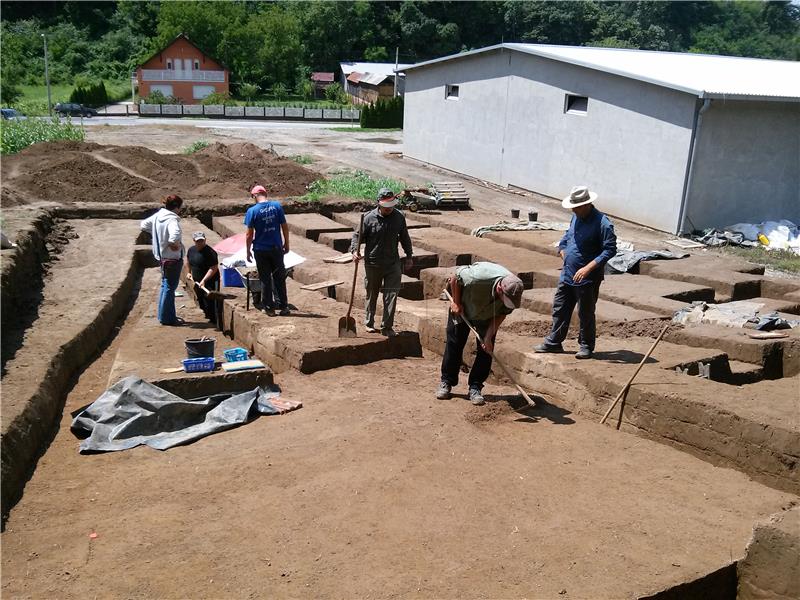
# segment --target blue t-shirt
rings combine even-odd
[[[287,222],[282,206],[276,201],[268,201],[256,204],[248,209],[244,219],[244,224],[249,228],[253,228],[255,232],[253,243],[253,250],[268,250],[275,247],[282,247],[281,225]]]
[[[616,254],[616,237],[613,226],[607,216],[593,207],[585,219],[580,219],[574,214],[569,227],[559,244],[559,249],[565,252],[564,263],[560,278],[561,282],[574,286],[587,285],[603,279],[605,263]],[[579,283],[573,281],[574,274],[581,268],[589,264],[592,260],[596,261],[598,266],[592,271],[588,277]]]

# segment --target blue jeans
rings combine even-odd
[[[175,306],[175,293],[178,286],[183,266],[181,260],[168,260],[162,262],[161,268],[162,274],[162,281],[158,307],[158,320],[163,325],[173,325],[177,323],[177,318]]]
[[[288,304],[286,284],[286,270],[284,266],[284,253],[282,247],[274,247],[267,250],[252,250],[255,260],[261,284],[262,305],[267,309],[273,309],[277,307],[280,310],[287,308]]]

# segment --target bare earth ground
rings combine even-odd
[[[462,397],[440,403],[431,397],[438,378],[439,357],[385,361],[304,375],[291,371],[275,376],[286,398],[303,400],[304,408],[284,416],[261,418],[245,426],[166,452],[143,449],[81,457],[75,437],[69,432],[70,412],[96,399],[105,388],[116,352],[144,310],[152,310],[154,278],[145,276],[145,291],[113,343],[85,370],[69,394],[59,430],[10,516],[3,536],[2,592],[9,597],[375,597],[447,597],[624,598],[647,594],[706,574],[740,557],[755,521],[796,502],[796,497],[753,482],[739,472],[713,466],[670,447],[603,427],[551,405],[520,414],[509,407],[510,388],[487,385],[488,405],[474,408]],[[380,153],[401,148],[401,144],[363,142],[370,135],[316,130],[261,132],[236,131],[232,134],[286,154],[311,153],[318,158],[311,168],[323,171],[342,164],[408,178],[414,185],[433,179],[434,171]],[[92,127],[88,140],[105,144],[138,145],[174,152],[198,139],[234,141],[221,130],[209,132],[181,126]],[[485,208],[505,212],[517,197],[470,184],[471,193]],[[566,218],[559,206],[545,199],[542,219]],[[631,236],[665,237],[630,226]],[[81,307],[65,307],[64,319]],[[399,139],[399,134],[381,133],[380,138]]]
[[[502,395],[510,390],[488,385],[489,404],[473,408],[463,397],[437,403],[430,393],[438,374],[438,357],[397,360],[304,375],[291,371],[276,377],[287,398],[302,399],[305,408],[281,417],[270,417],[165,453],[144,448],[85,457],[77,453],[78,440],[69,432],[70,412],[94,400],[105,387],[112,359],[130,324],[84,373],[68,397],[61,429],[37,469],[3,534],[3,593],[9,597],[298,597],[519,597],[624,598],[653,591],[717,568],[736,558],[746,544],[753,522],[791,502],[792,497],[751,482],[741,473],[717,468],[662,445],[628,436],[548,407],[523,414],[514,412]],[[127,323],[136,323],[136,308]]]

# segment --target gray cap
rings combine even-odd
[[[377,195],[377,200],[388,197],[393,197],[394,193],[389,189],[385,187],[380,189]]]
[[[515,275],[511,274],[504,277],[501,281],[500,285],[504,296],[512,302],[513,306],[508,306],[508,303],[504,301],[509,308],[520,308],[524,285],[520,278]]]
[[[192,237],[193,241],[197,241],[201,239],[204,240],[206,239],[205,233],[201,231],[197,231],[192,234]]]

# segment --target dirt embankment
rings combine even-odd
[[[79,202],[156,202],[165,195],[177,193],[187,200],[246,199],[250,188],[256,183],[264,185],[272,197],[301,196],[318,175],[295,162],[249,143],[222,144],[216,143],[192,155],[158,153],[143,147],[105,146],[93,143],[71,142],[48,142],[34,145],[13,156],[4,157],[2,164],[2,206],[7,207],[45,201],[69,204]]]

